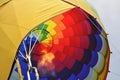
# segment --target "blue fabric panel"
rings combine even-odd
[[[85,64],[88,64],[90,62],[91,56],[92,55],[90,50],[84,50],[84,55],[81,62]]]
[[[96,50],[99,51],[101,50],[102,46],[102,40],[100,36],[99,35],[95,35],[97,42]]]
[[[100,25],[97,21],[96,18],[95,18],[91,16],[90,17],[91,21],[92,20],[99,30],[99,34],[101,30],[102,32],[102,27]]]
[[[77,76],[78,79],[83,80],[86,78],[89,73],[90,69],[87,65],[83,65],[83,67],[81,71]]]
[[[63,79],[67,80],[67,79],[70,75],[71,73],[69,69],[65,68],[61,71],[61,72],[57,74],[58,76],[59,77],[63,80]]]
[[[48,78],[41,78],[38,80],[48,80]]]
[[[92,51],[92,57],[89,64],[88,65],[88,66],[93,67],[97,64],[98,58],[98,53],[96,51]]]
[[[76,77],[75,74],[73,74],[67,79],[70,80],[75,80]]]

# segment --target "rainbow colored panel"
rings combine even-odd
[[[96,20],[96,19],[91,16],[79,8],[75,8],[73,9],[68,11],[49,20],[39,25],[28,34],[20,45],[18,54],[18,58],[21,66],[22,74],[24,76],[24,80],[28,80],[27,72],[28,70],[28,63],[23,56],[27,57],[26,56],[26,51],[29,55],[30,54],[32,66],[37,68],[39,75],[39,80],[97,80],[103,69],[104,69],[107,51],[108,48],[107,43],[103,35],[104,31]],[[36,79],[35,72],[31,70],[30,75],[31,80],[35,80]],[[17,72],[17,69],[14,70]]]

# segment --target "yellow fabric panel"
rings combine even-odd
[[[49,20],[51,21],[46,21],[48,22],[44,23],[48,25],[47,29],[48,33],[49,31],[51,35],[55,35],[56,33],[57,32],[53,29],[57,26],[56,25],[53,21]]]
[[[23,80],[23,78],[21,70],[20,64],[18,59],[16,59],[17,69],[18,67],[18,72],[20,79],[21,80]]]
[[[97,19],[97,20],[104,30],[105,30],[103,25],[98,16],[96,13],[95,11],[94,13],[94,9],[93,11],[90,5],[91,4],[88,4],[86,0],[62,0],[68,2],[69,2],[79,7],[84,10],[91,15]]]
[[[33,26],[35,27],[39,24],[44,22],[49,19],[58,15],[72,8],[73,8],[73,6],[66,3],[60,0],[51,0],[53,1],[49,0],[15,0],[13,3],[15,11],[16,14],[17,12],[16,16],[18,20],[19,26],[21,26],[25,27],[25,25],[26,25],[28,29],[32,26],[33,28]],[[21,7],[22,5],[26,5],[22,7]],[[40,5],[41,4],[43,5]]]
[[[1,6],[11,0],[0,0],[0,6]]]
[[[24,37],[25,37],[28,32],[38,25],[45,21],[62,13],[63,13],[68,10],[74,8],[74,6],[68,4],[60,0],[12,0],[10,1],[4,5],[0,6],[0,40],[0,74],[0,80],[7,80],[8,77],[11,69],[12,65],[17,49],[18,48],[20,43]]]
[[[98,77],[97,72],[94,72],[94,76],[93,74],[94,78],[93,76],[92,80],[97,80]]]
[[[12,40],[11,42],[8,37],[7,37],[5,33],[3,33],[3,32],[0,28],[0,39],[1,37],[0,42],[0,80],[7,80],[7,78],[6,73],[8,76],[11,66],[12,66],[12,63],[11,62],[13,62],[14,56],[15,55],[11,55],[11,53],[15,54],[16,49],[13,43],[12,44]],[[10,65],[9,63],[10,63],[11,63]]]
[[[109,71],[109,66],[110,54],[110,50],[108,48],[108,55],[107,53],[105,64],[108,64],[106,65],[105,65],[104,70],[103,70],[101,75],[99,76],[98,80],[105,80],[107,76],[107,74]]]
[[[21,37],[20,34],[19,28],[16,26],[18,26],[16,20],[15,16],[14,18],[15,14],[13,8],[9,3],[6,7],[6,4],[4,7],[0,7],[0,80],[7,80],[8,75],[10,71],[10,69],[12,65],[15,55],[15,54],[17,50],[17,45],[18,45],[20,44],[15,44],[19,42]],[[8,11],[10,12],[5,12]]]
[[[101,52],[103,56],[106,56],[107,54],[107,46],[108,46],[104,37],[102,36],[100,36],[103,42],[102,44],[102,48],[100,52],[100,54]]]
[[[49,33],[47,36],[47,39],[43,40],[41,43],[51,44],[49,43],[52,41],[52,37]]]

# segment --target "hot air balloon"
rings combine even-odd
[[[109,64],[110,52],[106,33],[104,27],[99,18],[97,14],[91,6],[84,0],[29,0],[0,0],[0,38],[1,36],[0,43],[0,66],[1,64],[0,71],[0,80],[8,80],[6,79],[13,80],[105,80],[107,76],[109,69]]]

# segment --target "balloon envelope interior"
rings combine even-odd
[[[29,69],[29,65],[31,67],[35,67],[37,70],[38,75],[39,73],[40,80],[97,80],[99,76],[103,70],[105,65],[106,55],[108,50],[107,41],[104,36],[104,32],[102,28],[95,18],[90,15],[81,9],[77,7],[72,9],[49,20],[39,25],[32,30],[27,35],[23,40],[20,45],[18,51],[17,56],[20,63],[21,70],[24,80],[28,79],[27,71],[30,70],[29,72],[31,80],[37,79],[36,78],[36,73],[34,69]],[[15,72],[18,72],[17,68],[14,68],[10,79],[15,76]]]

